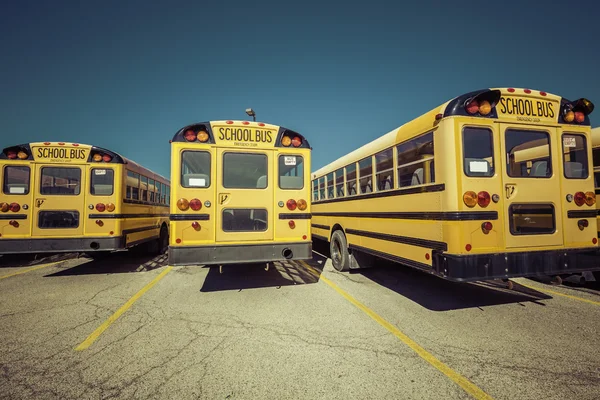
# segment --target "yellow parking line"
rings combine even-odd
[[[583,298],[576,296],[565,294],[555,291],[535,286],[531,286],[521,283],[516,283],[519,285],[530,289],[548,293],[551,294],[568,298],[574,300],[580,301],[588,303],[595,305],[600,305],[600,302],[595,301]]]
[[[0,280],[11,277],[29,272],[36,270],[53,266],[62,262],[63,261],[58,261],[60,262],[56,262],[42,265],[29,268],[22,270],[17,271],[3,276],[0,276]]]
[[[84,350],[91,346],[98,337],[114,322],[126,311],[146,292],[150,289],[168,273],[174,267],[170,266],[165,269],[165,270],[139,291],[122,306],[91,334],[80,344],[75,349],[75,351],[79,351]]]
[[[319,276],[319,273],[305,262],[300,260],[301,264],[322,281],[328,285],[354,305],[369,316],[374,320],[393,334],[426,361],[432,365],[449,378],[456,383],[469,394],[476,399],[492,399],[492,397],[467,379],[442,362],[411,339],[392,324],[364,305],[322,275]]]

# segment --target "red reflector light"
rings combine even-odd
[[[15,213],[20,211],[20,205],[17,203],[11,203],[9,207],[10,209],[10,211],[15,212]]]
[[[541,90],[540,95],[545,96],[547,96],[547,93],[543,91],[542,92]]]
[[[19,226],[19,222],[14,220],[11,220],[9,223],[9,225],[11,225],[16,228],[20,227]]]
[[[308,239],[307,238],[307,235],[303,235],[302,238],[304,240]]]
[[[593,238],[592,241],[592,242],[594,245],[598,243],[598,242],[597,238]]]
[[[71,144],[75,147],[78,147],[80,145],[76,143]]]
[[[242,124],[247,125],[250,123],[247,121],[243,121]]]
[[[471,251],[472,247],[470,244],[467,244],[465,247],[466,251]]]
[[[577,206],[582,206],[585,202],[585,198],[586,200],[585,194],[582,192],[576,192],[574,197],[574,201]]]
[[[286,204],[288,209],[292,211],[296,209],[297,205],[296,201],[293,199],[289,199]]]
[[[490,202],[491,198],[489,193],[485,191],[482,191],[478,193],[478,202],[479,206],[484,208],[488,206]]]
[[[528,94],[532,93],[531,92],[531,90],[529,89],[524,89],[524,92]]]
[[[95,205],[97,206],[95,207],[98,212],[104,212],[105,210],[105,205],[103,203],[99,203]]]
[[[184,137],[187,141],[191,142],[196,140],[196,135],[194,131],[192,130],[188,130],[184,133]]]
[[[96,220],[96,224],[100,226],[101,228],[104,224],[102,220]]]
[[[514,88],[508,88],[507,91],[512,93],[516,91],[515,90]]]
[[[192,224],[192,226],[195,230],[199,230],[200,228],[200,224],[196,221],[195,220]]]
[[[295,222],[292,220],[291,219],[288,223],[289,227],[292,229],[296,228],[295,227]]]
[[[262,127],[265,126],[265,125],[266,124],[262,123],[257,124]]]
[[[227,120],[229,121],[226,121],[227,124],[233,124],[233,121]]]
[[[486,222],[482,223],[482,229],[483,233],[488,234],[493,228],[493,227],[492,223],[488,221],[489,222]]]
[[[299,137],[297,136],[292,139],[292,145],[295,147],[299,147],[302,143],[302,139]]]
[[[200,200],[195,198],[191,200],[190,199],[189,206],[193,211],[197,211],[201,209],[202,208],[202,204]]]
[[[577,111],[573,114],[575,114],[575,121],[579,123],[580,123],[584,122],[585,118],[585,114],[583,112]]]
[[[66,145],[64,144],[66,143],[62,142],[57,143],[62,146],[62,145]]]
[[[48,142],[44,142],[44,145],[49,145],[52,143]]]
[[[106,154],[104,154],[102,158],[104,162],[109,162],[113,159],[112,158],[110,155]]]

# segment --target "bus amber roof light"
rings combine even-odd
[[[491,112],[492,108],[491,104],[486,100],[483,100],[479,106],[479,111],[481,115],[487,115]]]
[[[190,129],[184,133],[184,137],[187,141],[191,142],[195,141],[197,137],[194,131]]]
[[[589,206],[593,206],[596,202],[596,200],[595,193],[590,191],[585,193],[585,203]]]
[[[485,191],[482,191],[478,193],[477,197],[477,201],[480,207],[484,208],[488,206],[490,203],[491,198],[489,193]]]
[[[202,203],[199,199],[193,198],[189,203],[189,207],[194,211],[199,211],[202,207]]]
[[[470,208],[474,208],[478,201],[477,200],[478,197],[476,193],[472,191],[468,191],[463,194],[463,201],[466,206]]]
[[[19,151],[17,155],[19,159],[24,160],[28,158],[28,154],[27,153],[23,151]]]
[[[302,142],[302,139],[300,137],[296,136],[292,139],[292,143],[294,147],[298,147],[301,146]]]
[[[576,192],[574,196],[574,201],[577,206],[582,206],[585,202],[586,197],[584,193],[582,192]]]
[[[103,158],[101,154],[97,153],[93,155],[93,161],[98,162],[102,161],[102,157]]]
[[[574,121],[575,117],[575,115],[573,111],[569,110],[570,111],[566,111],[563,117],[564,121],[568,123],[570,123]]]
[[[292,141],[290,137],[288,136],[283,136],[281,140],[281,144],[286,147],[289,147]]]
[[[208,133],[204,131],[200,131],[197,136],[197,138],[200,142],[204,143],[208,141],[209,137]]]
[[[177,201],[177,207],[182,211],[186,211],[189,207],[189,203],[187,199],[183,198],[182,198]]]

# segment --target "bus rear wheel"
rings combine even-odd
[[[336,230],[333,234],[331,238],[330,245],[330,253],[333,265],[335,269],[341,272],[349,270],[350,260],[350,255],[348,251],[348,246],[346,238],[344,234],[341,230]]]
[[[163,254],[167,251],[169,243],[169,237],[168,230],[164,225],[161,229],[159,237],[157,244],[158,255],[162,255]]]

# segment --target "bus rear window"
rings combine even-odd
[[[303,189],[304,185],[304,170],[303,157],[294,155],[279,155],[279,187],[282,189]]]
[[[79,195],[81,190],[81,169],[77,168],[49,167],[44,167],[41,171],[41,194],[46,195]]]
[[[186,188],[207,188],[210,186],[211,166],[211,157],[210,153],[203,151],[185,151],[182,153],[181,178],[181,185]],[[165,202],[166,188],[162,186],[158,201],[164,204]],[[162,185],[157,182],[157,186]]]
[[[90,194],[100,196],[109,196],[113,194],[114,186],[114,170],[110,169],[91,169],[91,177]]]
[[[244,189],[265,189],[268,185],[267,175],[268,165],[267,156],[263,154],[233,153],[225,153],[223,156],[223,187],[227,188]]]
[[[566,178],[573,179],[585,179],[589,176],[588,169],[588,161],[586,141],[585,136],[578,134],[564,134],[562,139],[563,141],[563,152],[564,174]]]
[[[30,168],[26,166],[6,166],[4,170],[3,183],[3,193],[9,195],[24,195],[29,193],[30,181]]]
[[[512,177],[529,178],[548,178],[552,176],[552,168],[550,142],[550,136],[547,132],[517,129],[507,129],[505,135],[507,171],[508,176]]]
[[[491,129],[480,127],[465,127],[463,130],[463,162],[465,175],[471,177],[490,177],[494,175],[493,138]]]

